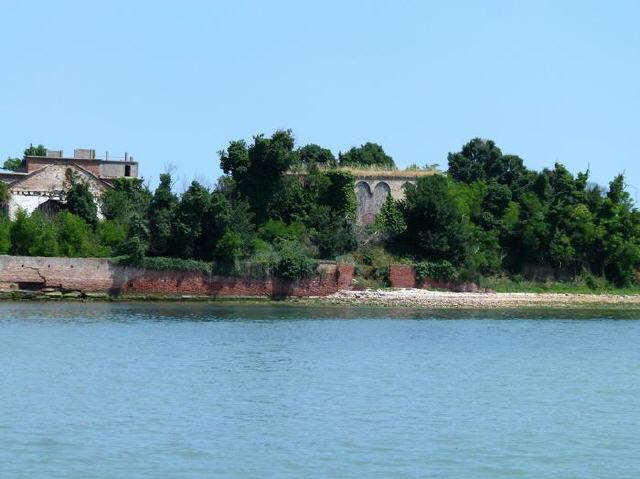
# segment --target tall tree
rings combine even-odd
[[[457,153],[449,153],[448,158],[449,167],[448,173],[454,180],[469,183],[487,178],[487,173],[492,172],[496,174],[497,165],[502,155],[501,150],[497,147],[493,141],[476,138],[464,145],[461,151]]]
[[[113,181],[113,188],[108,190],[102,195],[101,202],[101,211],[105,218],[111,220],[115,220],[124,225],[128,225],[133,214],[146,218],[148,208],[152,196],[142,179],[136,178],[118,178]]]
[[[84,182],[76,181],[70,187],[66,194],[66,206],[70,213],[78,216],[91,225],[95,225],[97,221],[97,207],[93,196],[89,190],[88,186]]]
[[[279,130],[274,133],[271,138],[267,138],[262,135],[255,136],[252,144],[247,147],[246,143],[242,140],[231,142],[228,148],[219,153],[222,169],[226,174],[230,174],[236,183],[238,192],[247,199],[256,216],[256,221],[261,224],[268,219],[269,206],[280,187],[284,173],[297,161],[298,156],[294,149],[294,139],[291,130]]]
[[[150,238],[149,253],[154,256],[169,256],[171,244],[173,216],[178,202],[177,196],[171,191],[172,183],[171,175],[168,173],[160,174],[160,182],[154,193],[149,206],[149,228]]]
[[[447,260],[454,264],[461,264],[465,261],[467,254],[467,246],[461,215],[456,202],[450,192],[447,178],[439,175],[419,177],[416,185],[408,185],[406,191],[406,199],[403,207],[406,226],[404,237],[405,242],[422,258],[429,260]]]

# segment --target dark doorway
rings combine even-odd
[[[60,210],[65,207],[58,201],[50,199],[39,205],[36,209],[44,214],[47,218],[53,218]]]

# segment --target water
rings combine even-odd
[[[487,320],[489,313],[440,313],[405,310],[139,304],[76,304],[0,303],[0,478],[426,478],[637,478],[640,474],[640,321],[626,320],[635,314],[592,312],[579,321],[570,313],[504,313]]]

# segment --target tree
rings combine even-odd
[[[383,168],[395,168],[395,164],[391,156],[387,155],[381,146],[375,143],[368,142],[358,147],[353,147],[345,153],[339,153],[339,162],[340,166],[375,166]]]
[[[10,198],[10,193],[8,184],[0,180],[0,216],[6,213],[5,209],[9,202]]]
[[[16,171],[22,166],[23,162],[23,160],[19,158],[10,158],[12,157],[6,159],[3,165],[3,168],[7,170]]]
[[[11,223],[7,217],[0,216],[0,254],[8,254],[11,250]]]
[[[150,238],[149,253],[153,256],[167,256],[170,252],[171,241],[173,233],[172,230],[173,216],[178,203],[177,196],[171,191],[172,179],[169,173],[160,174],[160,183],[156,189],[149,205],[149,228]]]
[[[87,184],[83,182],[75,181],[68,190],[66,196],[67,201],[66,206],[69,212],[81,218],[90,225],[94,226],[97,221],[97,207],[93,196],[89,190]]]
[[[448,158],[449,167],[448,173],[454,180],[463,182],[468,184],[476,181],[485,179],[489,176],[499,174],[497,166],[502,156],[501,150],[497,147],[493,141],[476,138],[464,145],[461,151],[457,153],[449,153]]]
[[[46,156],[47,154],[47,149],[41,144],[35,146],[31,143],[30,146],[24,150],[24,155],[27,156]]]
[[[127,232],[127,238],[125,242],[121,244],[118,253],[126,258],[126,262],[132,265],[139,266],[143,265],[148,247],[148,239],[149,231],[145,219],[136,212],[130,216]]]
[[[206,259],[212,255],[214,251],[204,251],[203,245],[205,216],[210,207],[210,194],[208,190],[197,181],[193,181],[187,190],[183,193],[177,206],[174,217],[174,227],[173,244],[171,250],[174,256],[185,258],[189,258]]]
[[[141,217],[146,217],[150,201],[152,196],[148,189],[144,184],[142,179],[136,178],[118,178],[113,181],[113,188],[109,189],[102,195],[101,202],[101,211],[105,218],[109,220],[116,220],[124,225],[128,225],[132,216],[137,215]]]
[[[55,222],[57,233],[58,251],[60,255],[67,257],[82,257],[103,256],[108,253],[107,248],[100,248],[96,241],[90,224],[81,217],[71,213],[70,211],[62,211],[56,215]]]
[[[327,149],[315,144],[308,144],[298,150],[299,159],[303,164],[311,166],[312,165],[317,165],[336,166],[336,159],[331,150]]]
[[[447,178],[439,175],[419,177],[416,185],[407,185],[405,202],[403,208],[404,217],[407,226],[403,237],[404,241],[418,257],[428,260],[447,260],[456,265],[461,265],[467,258],[467,245],[462,222],[462,217],[455,200],[451,195]]]
[[[268,212],[275,193],[280,189],[283,176],[298,160],[298,156],[294,149],[294,139],[291,130],[277,130],[270,139],[261,135],[255,136],[251,145],[247,147],[244,140],[233,141],[226,150],[219,152],[222,170],[226,174],[230,174],[237,186],[238,193],[247,199],[256,217],[257,224],[261,224],[268,219]]]
[[[277,258],[273,266],[273,269],[276,276],[286,281],[292,281],[307,277],[313,274],[316,264],[302,245],[298,241],[282,240],[278,240],[275,245],[277,253]]]
[[[11,246],[11,254],[16,255],[43,256],[58,256],[58,246],[56,230],[53,224],[38,210],[29,215],[23,210],[18,210],[16,217],[12,225],[10,238]]]
[[[379,213],[376,218],[376,229],[381,232],[389,240],[391,240],[402,234],[406,228],[405,220],[398,202],[393,199],[391,195],[388,195]]]

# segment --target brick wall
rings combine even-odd
[[[415,267],[411,265],[389,265],[389,280],[392,287],[401,288],[412,288],[416,287],[416,274]]]
[[[416,271],[414,266],[410,265],[389,265],[389,280],[392,287],[401,288],[409,288],[432,289],[445,290],[461,292],[475,292],[479,290],[478,285],[472,282],[456,282],[430,278],[426,278],[419,282],[416,279]]]
[[[89,292],[130,293],[178,295],[237,296],[322,296],[331,294],[341,289],[349,289],[353,276],[353,265],[322,264],[318,269],[318,274],[311,278],[292,283],[284,282],[275,278],[259,278],[224,276],[210,276],[195,272],[147,270],[123,266],[115,265],[104,259],[56,258],[5,256],[0,256],[0,290],[30,289],[37,290],[44,288]]]

